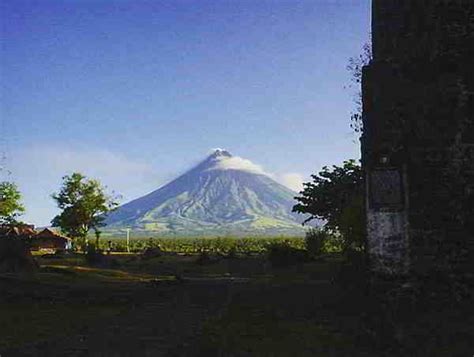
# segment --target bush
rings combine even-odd
[[[306,232],[305,239],[305,247],[309,257],[314,258],[322,254],[325,250],[326,244],[329,238],[330,238],[328,232],[316,228],[312,228]]]
[[[100,264],[104,261],[104,256],[101,250],[96,248],[97,247],[93,244],[88,244],[86,250],[85,259],[88,264],[95,265]]]
[[[272,265],[276,267],[282,267],[287,266],[308,260],[308,256],[306,251],[296,248],[292,247],[288,242],[285,241],[281,242],[270,243],[267,247],[267,256]]]
[[[142,254],[142,258],[147,259],[149,259],[159,257],[163,255],[163,253],[160,247],[156,246],[158,247],[148,247],[143,250]]]

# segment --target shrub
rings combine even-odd
[[[163,255],[163,253],[160,247],[156,246],[158,247],[148,247],[143,250],[142,254],[142,258],[147,259],[149,259],[159,257]]]
[[[95,265],[100,264],[104,261],[104,256],[101,250],[97,248],[94,244],[88,244],[86,250],[85,259],[88,264]]]
[[[330,237],[328,232],[320,229],[312,228],[306,232],[305,239],[305,247],[309,257],[313,258],[318,256],[322,254],[325,250],[327,242]]]
[[[307,252],[303,250],[292,247],[287,241],[278,242],[270,243],[267,247],[267,256],[272,265],[276,267],[282,267],[287,266],[301,262],[306,261],[308,257]]]

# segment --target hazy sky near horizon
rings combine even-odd
[[[62,176],[77,170],[100,180],[128,201],[157,188],[204,158],[212,148],[221,147],[260,166],[281,182],[295,188],[324,165],[338,164],[349,158],[360,158],[358,138],[350,128],[350,112],[354,108],[353,90],[344,88],[351,82],[346,67],[349,57],[358,55],[370,32],[370,0],[252,1],[248,0],[182,1],[47,0],[41,1],[3,0],[1,4],[2,41],[0,65],[1,107],[0,144],[2,163],[12,174],[3,170],[1,179],[7,178],[17,182],[23,194],[27,212],[23,219],[38,225],[47,225],[57,211],[49,194],[58,190]]]

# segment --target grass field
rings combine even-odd
[[[386,299],[367,289],[356,266],[349,264],[341,253],[325,254],[314,260],[293,261],[285,265],[272,265],[265,253],[265,246],[283,239],[277,238],[259,242],[249,238],[247,247],[242,247],[244,241],[228,238],[217,240],[184,238],[174,242],[167,240],[153,240],[166,252],[160,256],[148,257],[139,254],[118,252],[107,256],[98,264],[90,265],[83,255],[35,257],[42,268],[36,273],[28,275],[0,274],[0,355],[5,356],[124,356],[139,355],[162,356],[460,356],[473,352],[474,324],[470,301],[460,301],[448,304],[437,298],[404,302],[407,296],[400,294]],[[296,238],[285,243],[302,250],[304,241]],[[229,254],[231,247],[240,247],[237,254]],[[139,244],[150,244],[146,239]],[[202,259],[205,250],[207,259]]]

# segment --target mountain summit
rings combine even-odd
[[[216,235],[229,234],[233,235],[252,234],[300,234],[302,229],[296,216],[291,211],[294,201],[295,192],[276,182],[259,167],[248,160],[232,155],[226,150],[216,149],[210,156],[176,179],[149,194],[125,204],[109,215],[106,222],[109,229],[131,228],[137,233],[164,235]]]
[[[210,158],[227,157],[232,157],[232,156],[228,151],[224,149],[219,149],[219,148],[214,150],[213,154],[210,155]]]

